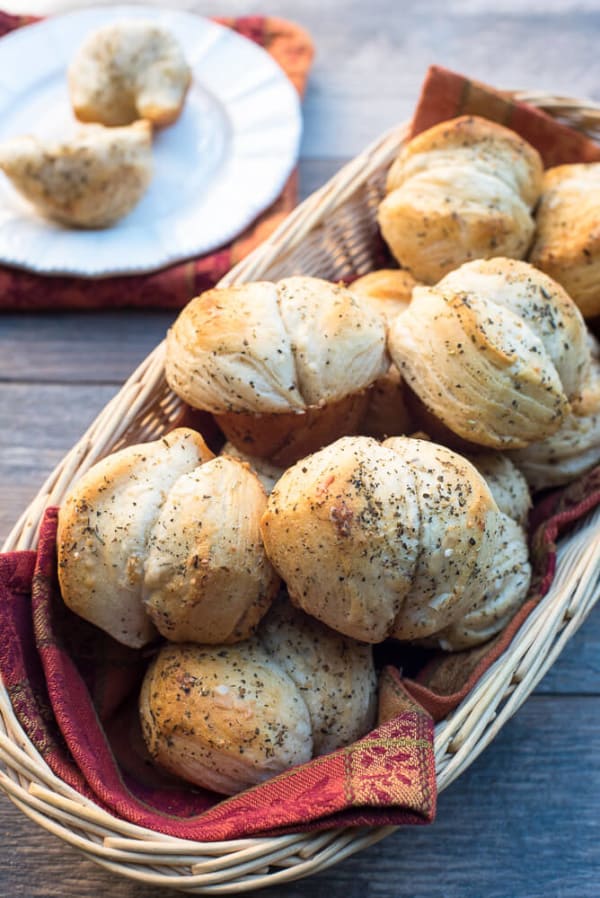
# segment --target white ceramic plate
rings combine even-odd
[[[131,213],[106,230],[82,231],[66,228],[42,218],[14,189],[6,177],[0,173],[0,262],[47,274],[74,274],[92,277],[146,272],[211,251],[232,239],[278,196],[296,161],[301,131],[301,118],[297,94],[287,77],[266,51],[227,28],[200,17],[179,11],[136,6],[86,9],[57,16],[12,33],[0,40],[0,140],[21,134],[62,137],[80,128],[71,111],[65,73],[77,47],[90,31],[121,18],[146,18],[168,27],[180,41],[194,76],[181,116],[174,125],[156,133],[154,140],[154,176],[145,196]]]

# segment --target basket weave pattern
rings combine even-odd
[[[0,683],[0,784],[15,804],[32,819],[108,869],[143,882],[200,894],[240,892],[308,876],[385,837],[394,827],[334,829],[325,833],[310,833],[222,842],[194,842],[168,837],[115,818],[77,793],[54,775],[24,735],[4,688]],[[547,595],[528,618],[509,647],[457,710],[436,727],[435,748],[438,787],[441,791],[465,770],[522,704],[588,614],[600,594],[600,509],[581,523],[559,547],[556,579]],[[308,274],[334,280],[368,272],[379,265],[375,210],[383,192],[384,175],[406,136],[406,126],[387,133],[296,209],[273,235],[220,282],[224,286],[257,279],[275,279],[292,274]],[[38,529],[45,507],[59,504],[70,485],[101,457],[124,445],[158,438],[177,423],[183,409],[166,385],[163,373],[164,344],[160,345],[139,367],[52,474],[11,532],[3,551],[35,548]],[[600,137],[600,105],[537,93],[517,95],[593,138]]]

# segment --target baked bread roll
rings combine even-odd
[[[447,275],[437,286],[443,289],[462,291],[481,296],[487,300],[513,312],[540,338],[549,357],[559,376],[565,393],[570,401],[576,399],[588,371],[591,357],[587,327],[581,314],[568,295],[558,283],[526,262],[498,258],[467,264]]]
[[[479,472],[484,478],[500,510],[519,524],[525,526],[532,503],[527,480],[521,471],[505,453],[487,451],[472,455],[464,456]]]
[[[31,136],[16,137],[6,141],[0,146],[0,167],[18,191],[43,215],[70,227],[91,228],[108,227],[130,212],[140,200],[150,182],[152,174],[151,129],[147,122],[138,121],[127,127],[107,129],[97,125],[80,129],[72,138],[62,141],[44,141]]]
[[[189,405],[212,412],[227,438],[245,452],[270,459],[275,465],[286,465],[342,434],[356,431],[366,407],[366,389],[387,367],[384,320],[363,307],[347,289],[316,278],[292,276],[276,284],[268,282],[251,283],[236,287],[210,290],[190,302],[177,318],[167,337],[166,376],[170,387]]]
[[[414,427],[411,416],[407,407],[405,386],[399,371],[395,365],[391,364],[386,372],[375,381],[369,392],[368,405],[360,428],[360,432],[380,439],[388,436],[409,433]],[[349,289],[374,311],[383,316],[388,327],[396,316],[405,310],[410,303],[413,289],[418,283],[409,272],[396,269],[382,269],[368,274],[358,279],[351,284]]]
[[[285,469],[281,467],[274,465],[268,460],[246,454],[231,443],[226,441],[221,450],[220,455],[235,458],[248,464],[260,481],[267,495],[270,494],[273,488],[283,473]]]
[[[426,647],[437,647],[447,651],[457,651],[473,647],[487,641],[505,627],[522,604],[528,592],[531,576],[527,539],[524,527],[532,503],[526,479],[505,454],[498,452],[482,452],[477,455],[465,457],[483,476],[501,513],[496,522],[495,559],[485,591],[481,593],[472,607],[468,608],[447,627],[432,635],[416,641]],[[405,444],[392,438],[383,444],[403,451]],[[412,439],[430,439],[427,435],[413,434]]]
[[[213,457],[200,435],[191,430],[179,428],[158,441],[128,447],[108,456],[91,468],[70,490],[59,511],[57,537],[59,583],[64,602],[72,611],[105,631],[118,641],[134,648],[140,647],[155,638],[156,632],[144,609],[142,601],[145,562],[148,540],[168,492],[180,477]]]
[[[533,491],[564,485],[592,470],[600,461],[600,355],[595,340],[590,369],[586,377],[580,394],[573,403],[572,410],[566,417],[560,429],[545,439],[532,443],[523,449],[512,452],[511,456],[522,472]]]
[[[354,280],[349,286],[349,290],[355,295],[361,297],[373,311],[381,315],[390,323],[397,315],[406,310],[411,301],[412,291],[419,283],[410,272],[400,269],[379,269]]]
[[[430,646],[437,646],[446,651],[458,651],[474,647],[487,641],[504,629],[521,606],[528,593],[531,575],[526,536],[521,526],[508,515],[500,517],[496,540],[495,562],[485,591],[477,603],[449,626],[423,642]]]
[[[90,34],[79,48],[69,68],[68,77],[71,101],[75,115],[82,121],[99,123],[110,126],[126,125],[142,117],[157,126],[168,125],[175,121],[180,114],[191,79],[191,72],[179,43],[170,31],[151,21],[135,19],[122,19]]]
[[[445,274],[468,260],[501,256],[520,259],[525,257],[534,232],[534,223],[531,212],[541,192],[543,168],[538,152],[514,132],[495,123],[475,116],[464,116],[437,125],[420,134],[405,145],[388,173],[385,197],[378,208],[378,219],[382,234],[395,258],[419,280],[432,285]]]
[[[312,730],[308,708],[292,679],[254,638],[234,646],[167,645],[161,649],[145,676],[140,697],[140,714],[144,739],[152,759],[163,768],[196,785],[225,794],[234,794],[311,759],[313,751]]]
[[[600,163],[566,164],[549,169],[544,173],[543,190],[536,216],[536,234],[529,258],[534,265],[545,272],[562,285],[580,309],[585,318],[600,315],[600,221],[598,211],[600,204]]]
[[[268,561],[262,544],[259,523],[266,506],[266,494],[255,473],[241,461],[225,457],[214,459],[180,477],[171,487],[148,537],[144,569],[144,602],[146,611],[160,633],[171,641],[215,644],[237,642],[249,636],[269,607],[278,589],[279,579]]]
[[[408,434],[417,437],[421,434],[425,434],[427,438],[434,442],[452,449],[465,457],[484,451],[482,447],[473,442],[460,437],[433,414],[415,392],[405,383],[404,392],[406,405],[413,428]]]
[[[350,744],[367,733],[375,725],[377,682],[371,646],[347,638],[293,607],[286,598],[281,597],[272,607],[261,624],[258,633],[258,638],[269,654],[293,680],[307,705],[311,722],[313,739],[313,755],[320,755]]]
[[[231,795],[325,752],[344,746],[365,734],[375,724],[376,682],[371,647],[352,642],[289,607],[287,601],[277,601],[254,637],[235,646],[217,646],[169,645],[162,649],[146,675],[139,702],[144,737],[152,758],[170,771],[198,785]]]
[[[477,546],[472,529],[478,526],[473,517],[466,521],[466,534],[469,538],[469,547],[477,549],[476,559],[469,555],[466,563],[473,567],[462,596],[453,613],[451,624],[436,631],[431,641],[450,652],[484,643],[502,629],[522,604],[528,592],[531,576],[526,535],[522,527],[508,514],[498,508],[493,511],[487,510],[484,533]],[[450,470],[455,469],[462,481],[456,489],[470,491],[477,482],[472,479],[474,473],[481,477],[494,501],[494,489],[480,471],[465,458],[437,444],[402,438],[390,438],[383,445],[392,449],[421,472],[424,488],[419,497],[422,513],[431,532],[423,531],[427,537],[423,550],[429,555],[426,571],[432,570],[439,578],[439,561],[436,556],[440,549],[440,534],[431,525],[438,506],[442,512],[442,519],[435,522],[438,528],[444,527],[444,515],[451,539],[453,528],[457,526],[455,504],[464,509],[461,495],[452,499],[450,478],[445,484],[439,479],[442,475],[436,472],[435,462]],[[431,479],[435,474],[437,481],[436,491],[431,490]],[[492,479],[498,480],[497,469]],[[416,617],[420,613],[416,604]],[[494,467],[488,463],[488,471]]]
[[[283,475],[270,496],[262,523],[263,537],[268,556],[285,581],[293,603],[342,634],[373,644],[392,636],[401,639],[417,639],[441,631],[480,603],[493,575],[497,545],[504,520],[482,476],[468,462],[450,450],[426,441],[398,437],[381,445],[369,437],[346,437],[294,465]]]
[[[526,480],[523,474],[506,453],[495,451],[480,451],[475,454],[471,454],[463,451],[458,453],[474,466],[483,477],[500,511],[524,527],[532,504],[530,491]],[[409,435],[414,439],[423,439],[438,442],[431,434],[420,432],[414,432]],[[393,440],[388,440],[385,445],[394,446]]]
[[[397,367],[391,364],[385,375],[377,379],[370,389],[368,397],[368,403],[359,429],[361,433],[381,440],[389,436],[407,434],[414,430],[414,421],[407,403],[406,394],[406,386]]]
[[[578,309],[560,286],[525,262],[503,259],[470,262],[445,277],[434,287],[416,287],[408,310],[395,319],[388,334],[388,350],[412,390],[444,425],[464,440],[492,448],[520,448],[558,431],[570,410],[570,401],[575,401],[589,370],[590,360],[585,325]]]

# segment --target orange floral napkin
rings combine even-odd
[[[140,308],[179,310],[194,296],[216,284],[227,271],[263,241],[297,204],[297,174],[294,170],[277,200],[231,243],[197,259],[179,263],[151,274],[92,279],[64,276],[46,276],[0,265],[0,311],[42,311],[88,309]],[[306,32],[296,24],[279,18],[260,16],[248,16],[237,18],[216,17],[215,21],[232,29],[267,50],[284,71],[302,96],[313,56],[312,41]],[[36,19],[30,16],[15,16],[0,12],[0,37],[19,27],[33,23]]]
[[[515,101],[510,92],[503,92],[439,66],[431,66],[427,72],[411,124],[410,133],[412,137],[436,124],[461,115],[478,115],[496,122],[514,130],[539,151],[546,167],[569,163],[600,161],[600,146],[585,136],[529,104]]]

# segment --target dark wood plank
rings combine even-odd
[[[175,315],[165,312],[95,312],[91,313],[7,314],[0,317],[0,382],[98,382],[119,383],[125,380],[135,368],[164,337]]]
[[[66,386],[62,384],[4,384],[2,388],[2,401],[0,405],[0,448],[3,462],[22,462],[34,469],[38,451],[63,452],[74,443],[101,409],[118,390],[117,385],[74,384]]]
[[[315,159],[307,159],[305,158],[300,160],[299,169],[299,195],[300,199],[304,199],[325,184],[349,160],[345,158]]]
[[[354,156],[386,129],[410,117],[427,65],[434,62],[503,88],[534,88],[582,97],[599,98],[600,64],[597,53],[597,38],[600,22],[598,3],[575,4],[533,2],[521,3],[509,0],[498,4],[483,0],[450,4],[437,0],[419,3],[402,3],[401,10],[387,0],[376,0],[367,4],[359,0],[348,0],[341,11],[338,3],[323,4],[320,0],[260,0],[252,3],[252,11],[293,17],[312,32],[317,54],[304,105],[305,129],[302,151],[307,158]],[[211,3],[199,1],[192,8],[209,15],[212,10]],[[249,10],[248,2],[240,2],[234,6],[240,12]]]
[[[472,767],[440,797],[438,819],[432,827],[405,829],[327,871],[298,882],[253,893],[258,898],[364,898],[484,898],[597,898],[600,873],[600,822],[597,812],[600,795],[600,698],[581,699],[532,697]],[[0,866],[0,894],[21,898],[69,898],[108,893],[115,898],[159,898],[176,892],[149,887],[106,872],[30,822],[1,796],[0,839],[3,846],[3,862]]]
[[[117,390],[116,386],[84,385],[3,384],[0,388],[0,543],[1,545],[20,514],[37,493],[46,478]]]

